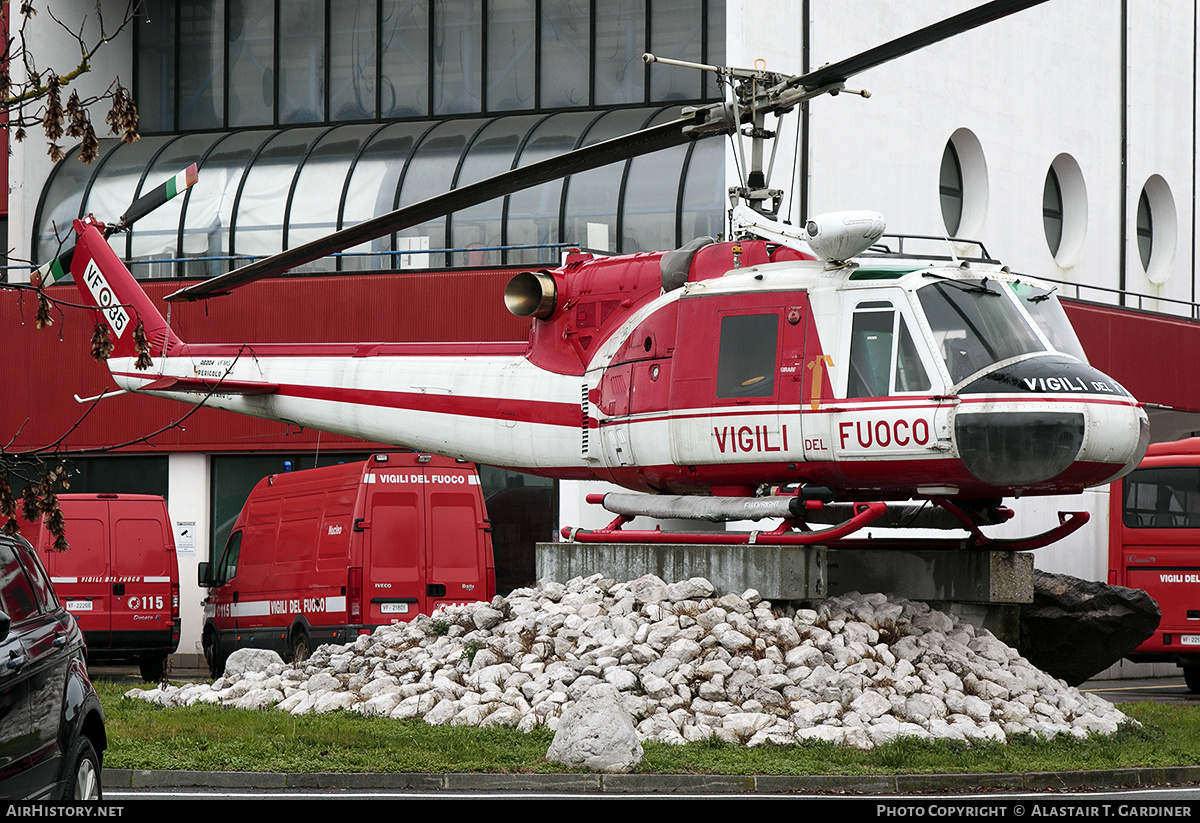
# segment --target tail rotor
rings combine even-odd
[[[193,164],[135,200],[115,223],[108,224],[91,217],[74,221],[75,243],[63,248],[56,257],[31,274],[31,284],[38,290],[60,281],[69,273],[73,275],[84,304],[95,311],[99,321],[92,345],[93,355],[105,359],[130,358],[135,369],[144,370],[150,367],[150,357],[166,353],[181,342],[108,243],[108,238],[118,232],[128,230],[135,222],[190,188],[198,179],[197,165]]]
[[[190,188],[198,179],[197,165],[193,163],[152,190],[135,199],[114,224],[101,224],[100,232],[105,239],[118,232],[130,229],[135,222]],[[70,273],[76,245],[72,243],[61,250],[55,258],[41,266],[31,274],[30,280],[32,285],[39,288],[52,285]]]

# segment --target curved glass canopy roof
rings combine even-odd
[[[34,247],[39,261],[53,257],[73,218],[89,214],[114,222],[134,199],[193,162],[199,165],[199,181],[187,192],[137,222],[132,231],[109,240],[137,277],[208,277],[231,270],[253,258],[273,254],[438,193],[673,117],[675,108],[521,115],[440,121],[360,124],[147,137],[135,143],[102,140],[101,157],[89,167],[79,163],[73,151],[55,167],[44,189],[35,222]],[[723,142],[703,140],[527,189],[375,240],[304,267],[303,271],[391,270],[400,268],[477,267],[547,263],[559,260],[559,246],[569,244],[622,253],[677,247],[697,236],[721,233],[726,206]]]

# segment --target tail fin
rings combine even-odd
[[[139,356],[133,339],[135,327],[142,323],[151,358],[165,354],[184,344],[171,330],[166,321],[95,226],[88,222],[76,219],[74,226],[78,239],[71,262],[71,271],[85,305],[93,306],[107,325],[114,348],[111,357],[122,358]]]

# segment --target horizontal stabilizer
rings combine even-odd
[[[174,392],[207,394],[211,392],[217,394],[250,396],[272,394],[279,390],[279,385],[275,383],[228,380],[220,380],[195,377],[168,377],[158,379],[139,387],[137,391]]]

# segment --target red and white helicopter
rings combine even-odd
[[[105,240],[113,229],[91,218],[74,222],[78,238],[69,266],[84,300],[105,318],[115,348],[107,364],[123,389],[564,479],[600,479],[651,495],[605,495],[604,504],[619,515],[609,530],[569,535],[592,540],[682,539],[677,535],[619,530],[634,515],[720,519],[784,518],[774,532],[693,536],[719,542],[829,543],[869,523],[968,529],[967,544],[1033,548],[1055,541],[1086,522],[1086,514],[1063,515],[1059,527],[1029,539],[992,542],[978,527],[1010,518],[1003,497],[1072,493],[1113,480],[1136,467],[1148,445],[1148,419],[1137,401],[1113,379],[1090,366],[1052,289],[985,257],[928,259],[885,252],[882,217],[869,211],[816,215],[801,230],[775,221],[780,192],[768,189],[762,166],[765,121],[818,95],[841,92],[850,75],[1041,1],[997,0],[803,77],[711,67],[729,81],[733,97],[723,104],[689,109],[673,122],[512,171],[363,223],[173,294],[167,300],[208,298],[373,238],[542,182],[693,139],[735,133],[753,140],[750,166],[731,216],[731,241],[698,240],[680,250],[611,257],[572,252],[558,268],[517,273],[504,296],[511,312],[533,318],[528,342],[460,344],[187,344],[178,338]],[[135,202],[129,214],[145,213],[195,174]]]

